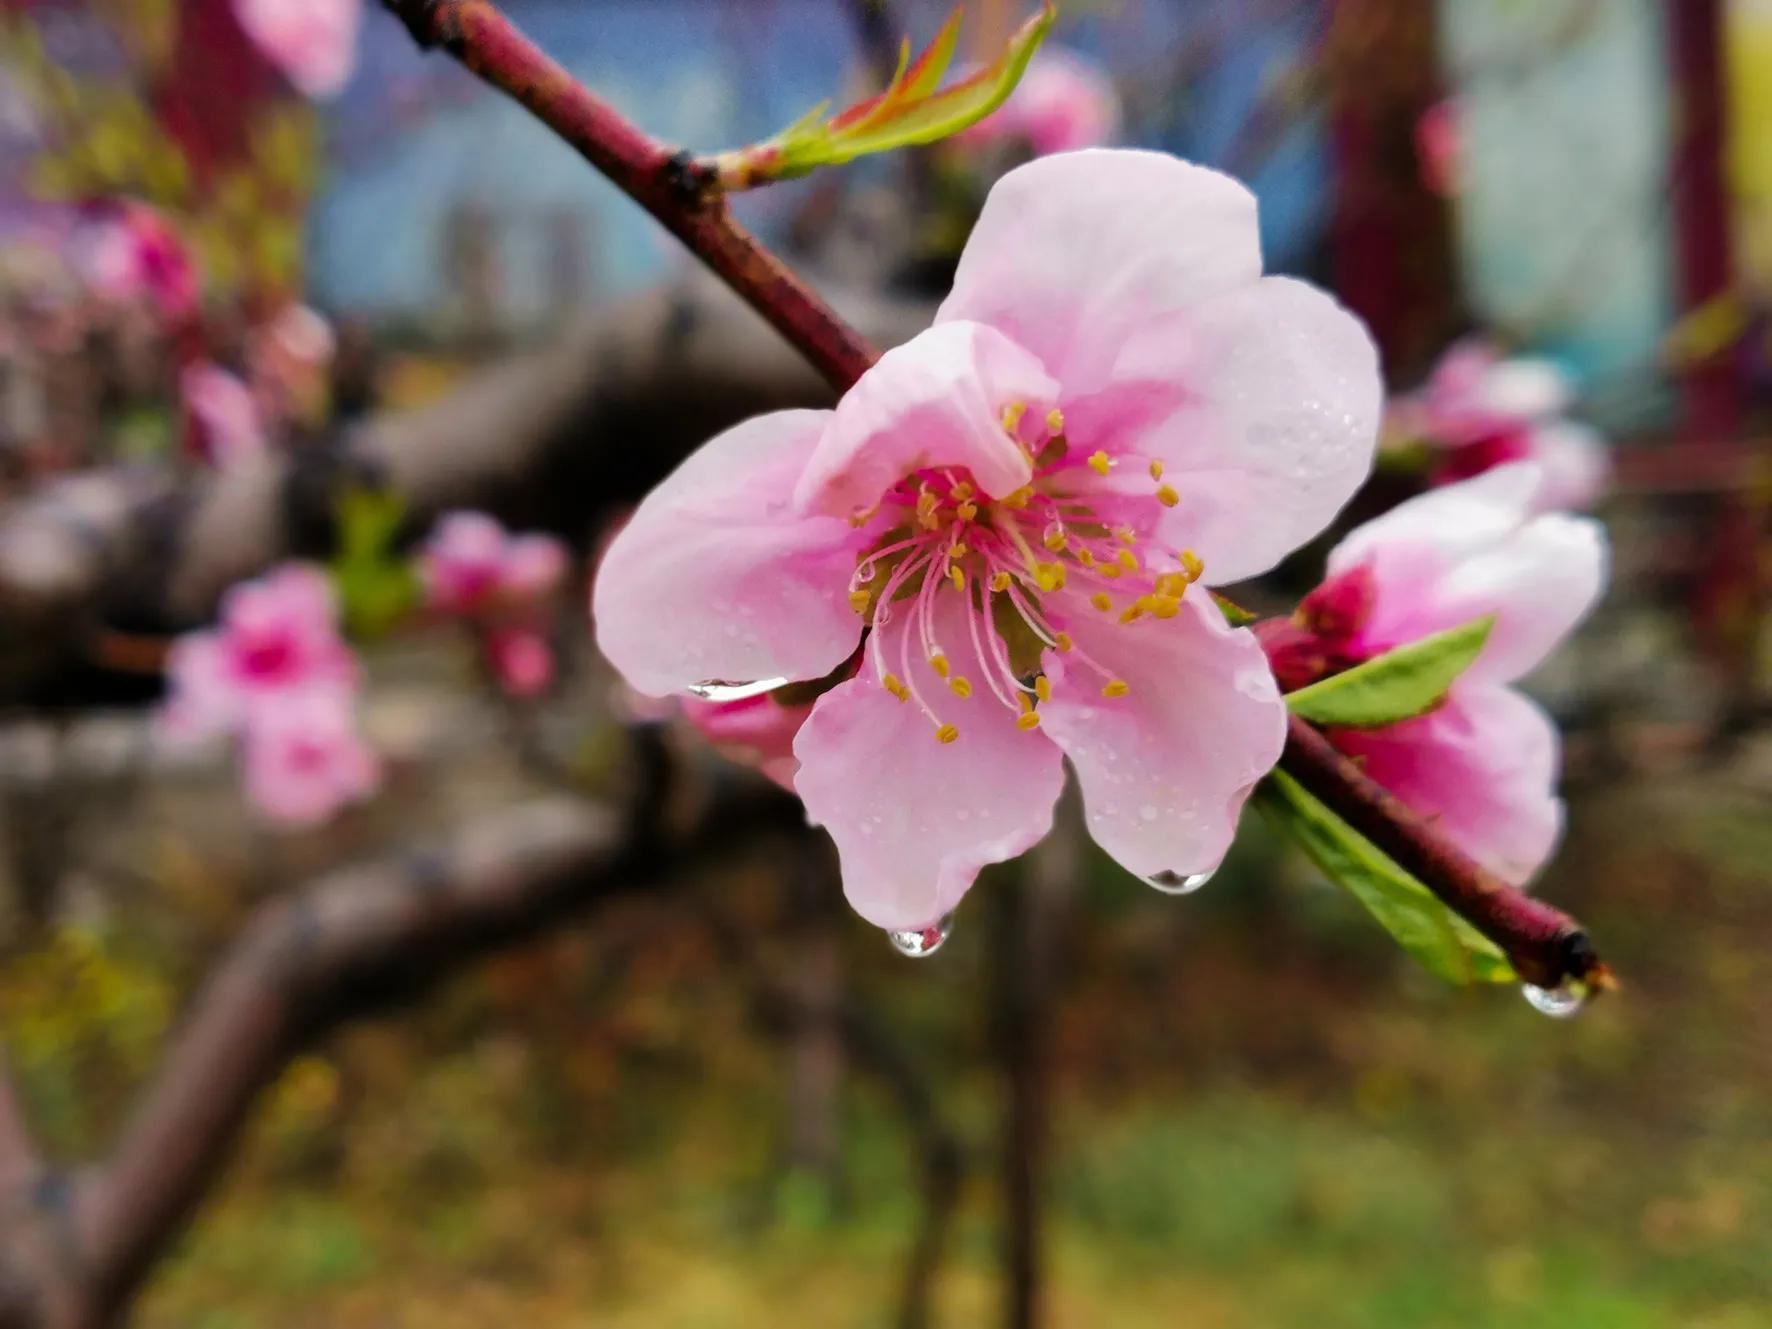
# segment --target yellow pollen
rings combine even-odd
[[[1042,674],[1035,679],[1034,687],[1036,695],[1042,703],[1050,700],[1052,689],[1049,678]]]
[[[1129,527],[1123,526],[1116,529],[1114,533],[1117,539],[1123,544],[1129,547],[1136,546],[1138,538],[1136,532]]]
[[[1155,481],[1160,481],[1164,473],[1164,467],[1162,461],[1154,460],[1150,463],[1149,470],[1151,478]]]
[[[1056,649],[1062,653],[1068,653],[1074,649],[1074,643],[1072,637],[1067,632],[1060,632],[1056,634],[1055,643]]]
[[[927,515],[933,512],[938,505],[939,501],[936,495],[925,487],[920,490],[916,504],[916,512],[921,516]]]
[[[1190,583],[1185,574],[1176,572],[1162,574],[1155,579],[1155,591],[1157,595],[1176,598],[1178,600],[1183,597]]]
[[[1022,510],[1026,508],[1033,495],[1033,488],[1025,486],[1016,490],[1001,500],[1002,506],[1015,510]]]
[[[929,657],[928,664],[937,675],[945,679],[950,675],[950,665],[945,655],[938,651]]]
[[[1166,507],[1173,508],[1179,503],[1179,495],[1173,487],[1165,484],[1159,487],[1156,496],[1159,502]]]
[[[1030,732],[1038,728],[1040,723],[1040,716],[1036,713],[1030,711],[1019,716],[1016,722],[1019,730],[1026,732]]]
[[[1016,435],[1027,408],[1026,404],[1021,402],[1015,402],[1003,408],[1001,415],[1002,426],[1006,433],[1012,436]]]
[[[1028,695],[1024,692],[1018,692],[1017,697],[1019,708],[1021,713],[1025,714],[1033,710],[1033,704]]]
[[[957,676],[949,681],[950,690],[958,697],[962,699],[968,698],[972,695],[973,689],[969,680],[962,676]]]
[[[1004,592],[1009,589],[1011,578],[1009,573],[1005,571],[998,571],[993,576],[990,584],[993,591]]]
[[[1094,568],[1096,561],[1094,554],[1086,548],[1079,547],[1076,551],[1076,556],[1081,565],[1087,568]]]
[[[959,567],[950,567],[949,574],[955,590],[963,593],[966,588],[965,574]]]
[[[1123,574],[1122,568],[1116,564],[1102,564],[1098,570],[1101,576],[1110,580],[1118,580]]]
[[[1117,558],[1119,565],[1127,571],[1136,572],[1141,568],[1138,556],[1129,549],[1119,551]]]
[[[1122,680],[1116,679],[1109,682],[1102,690],[1102,695],[1107,698],[1117,698],[1125,696],[1130,692],[1129,685]]]
[[[938,530],[941,524],[940,517],[934,513],[921,514],[917,519],[919,526],[926,530],[933,531]]]
[[[1062,432],[1065,426],[1065,419],[1062,411],[1057,408],[1053,408],[1046,417],[1046,424],[1050,433],[1057,433]]]
[[[1143,616],[1144,610],[1139,602],[1132,605],[1123,613],[1119,621],[1123,625],[1132,623]]]
[[[1063,552],[1067,545],[1068,541],[1067,537],[1061,528],[1054,528],[1046,533],[1043,542],[1047,549],[1055,553]]]
[[[1091,603],[1097,609],[1103,612],[1110,612],[1114,606],[1110,597],[1105,592],[1099,592],[1091,597]]]
[[[969,482],[961,481],[951,486],[950,495],[956,502],[964,502],[972,498],[975,491],[973,486]]]
[[[1197,581],[1203,573],[1204,569],[1203,560],[1191,550],[1181,550],[1178,555],[1189,582]]]
[[[1109,474],[1112,463],[1105,451],[1098,451],[1088,458],[1087,465],[1099,475],[1104,477]]]
[[[968,553],[968,548],[963,542],[956,540],[950,546],[948,550],[948,557],[951,559],[959,559],[964,557]]]
[[[1049,593],[1063,588],[1066,581],[1065,571],[1062,565],[1057,563],[1037,564],[1035,570],[1036,582],[1042,591]]]
[[[1147,597],[1146,609],[1155,617],[1161,619],[1173,619],[1178,613],[1183,600],[1178,596],[1159,594]]]
[[[960,521],[971,521],[976,518],[978,511],[977,505],[970,501],[962,501],[957,510],[957,515]]]
[[[944,745],[954,743],[959,737],[958,727],[950,723],[942,725],[937,729],[936,734],[937,741]]]
[[[901,704],[909,702],[909,691],[905,684],[893,674],[889,672],[883,678],[882,683],[885,690],[898,699]]]
[[[872,590],[863,588],[849,592],[849,603],[856,614],[865,614],[871,601]]]

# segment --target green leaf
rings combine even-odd
[[[384,635],[417,605],[421,590],[417,574],[410,563],[396,554],[395,544],[407,511],[402,496],[390,491],[361,488],[347,491],[339,498],[337,514],[338,549],[328,569],[340,601],[347,633],[360,640]]]
[[[1211,591],[1211,597],[1225,619],[1234,628],[1245,627],[1258,621],[1260,616],[1244,608],[1216,591]]]
[[[1518,982],[1518,976],[1501,950],[1446,907],[1426,887],[1368,841],[1284,771],[1276,770],[1257,788],[1256,801],[1263,813],[1291,836],[1326,875],[1356,898],[1407,952],[1437,977],[1456,985]]]
[[[1300,717],[1318,725],[1349,728],[1377,728],[1426,714],[1442,700],[1450,686],[1481,652],[1495,623],[1493,615],[1397,649],[1287,695],[1287,706]]]
[[[991,114],[1011,95],[1057,16],[1053,5],[1047,0],[1039,12],[1020,27],[994,61],[949,88],[936,91],[957,47],[961,12],[957,6],[930,45],[913,63],[905,44],[896,73],[885,90],[825,121],[822,106],[762,143],[720,154],[714,161],[723,188],[738,189],[804,175],[816,169],[899,148],[931,143],[960,132]]]

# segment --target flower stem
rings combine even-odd
[[[650,213],[765,318],[839,391],[848,389],[878,358],[878,353],[785,264],[731,218],[717,180],[703,163],[651,138],[544,54],[487,0],[383,0],[423,47],[441,46],[483,80],[514,98]],[[1337,752],[1319,732],[1294,716],[1282,764],[1296,779],[1506,952],[1524,979],[1548,988],[1570,977],[1604,990],[1614,983],[1577,921],[1506,884],[1469,858]]]

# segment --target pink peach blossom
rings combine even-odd
[[[1539,512],[1588,508],[1604,494],[1611,466],[1603,437],[1592,428],[1565,418],[1575,396],[1567,375],[1551,361],[1532,357],[1508,358],[1482,339],[1470,338],[1451,347],[1424,388],[1396,406],[1393,432],[1397,437],[1424,440],[1443,452],[1435,474],[1436,483],[1453,483],[1515,461],[1532,461],[1538,466],[1543,486],[1534,503]]]
[[[74,266],[89,288],[102,299],[118,303],[144,302],[166,321],[177,323],[191,318],[198,310],[200,294],[197,274],[184,245],[166,218],[145,204],[125,200],[97,205],[87,211],[87,220],[76,229],[73,240]]]
[[[237,376],[211,362],[203,361],[186,366],[180,373],[179,386],[189,434],[189,451],[216,467],[224,469],[263,455],[269,447],[262,417],[251,388]]]
[[[1110,76],[1097,62],[1073,50],[1047,45],[1037,54],[1009,99],[996,111],[958,136],[960,141],[982,144],[1007,140],[1025,143],[1037,156],[1107,145],[1119,134],[1122,104]]]
[[[256,581],[237,584],[225,594],[215,628],[186,634],[173,644],[168,663],[169,698],[160,718],[172,737],[197,739],[242,728],[264,710],[278,708],[294,696],[316,691],[348,699],[358,687],[356,660],[338,632],[335,598],[324,574],[306,565],[290,564]]]
[[[534,697],[547,689],[554,677],[554,653],[545,631],[549,611],[567,572],[568,560],[564,546],[552,537],[534,534],[511,536],[494,518],[479,512],[457,512],[441,518],[419,557],[429,606],[436,613],[469,621],[480,630],[487,661],[498,684],[513,697]]]
[[[725,703],[685,699],[682,704],[683,715],[723,755],[740,764],[754,767],[778,785],[792,793],[799,764],[794,755],[794,743],[800,729],[811,712],[811,704],[785,705],[766,695]]]
[[[503,690],[512,697],[527,698],[537,696],[546,691],[553,681],[555,671],[554,654],[548,639],[541,632],[519,627],[501,627],[487,632],[485,650],[495,678]]]
[[[235,14],[242,28],[264,55],[303,95],[317,99],[330,98],[342,90],[356,64],[356,41],[361,21],[362,0],[234,0]]]
[[[270,820],[287,825],[311,825],[327,820],[345,806],[373,794],[381,779],[378,757],[359,737],[348,696],[316,689],[296,694],[258,712],[244,731],[244,764],[247,795],[254,806]]]
[[[1602,592],[1606,561],[1605,535],[1595,521],[1559,513],[1533,515],[1543,479],[1530,463],[1513,463],[1415,498],[1350,533],[1330,555],[1328,579],[1304,604],[1295,622],[1262,631],[1282,684],[1288,691],[1428,635],[1493,615],[1496,622],[1485,647],[1440,706],[1427,715],[1378,730],[1332,730],[1334,744],[1362,760],[1367,773],[1440,826],[1459,846],[1511,881],[1524,884],[1548,858],[1560,833],[1563,806],[1555,794],[1559,748],[1555,726],[1534,703],[1509,686],[1536,667],[1584,617]]]
[[[1359,323],[1319,290],[1262,273],[1254,197],[1229,178],[1158,153],[1091,150],[1047,157],[1007,174],[991,192],[933,327],[883,356],[830,411],[784,411],[750,420],[710,441],[651,494],[608,547],[592,602],[601,650],[635,689],[655,696],[724,684],[825,678],[864,644],[860,672],[821,696],[793,742],[797,794],[838,843],[847,895],[861,915],[888,930],[929,927],[954,907],[983,866],[1021,854],[1046,833],[1070,758],[1095,840],[1135,875],[1162,880],[1212,871],[1224,856],[1246,795],[1279,757],[1286,715],[1258,643],[1196,589],[1257,575],[1323,528],[1367,475],[1381,402],[1375,349]]]

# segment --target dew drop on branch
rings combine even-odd
[[[1540,1013],[1555,1019],[1568,1019],[1579,1013],[1587,1003],[1588,993],[1585,986],[1571,980],[1567,980],[1555,988],[1548,989],[1529,984],[1522,985],[1522,993],[1528,1003]]]

